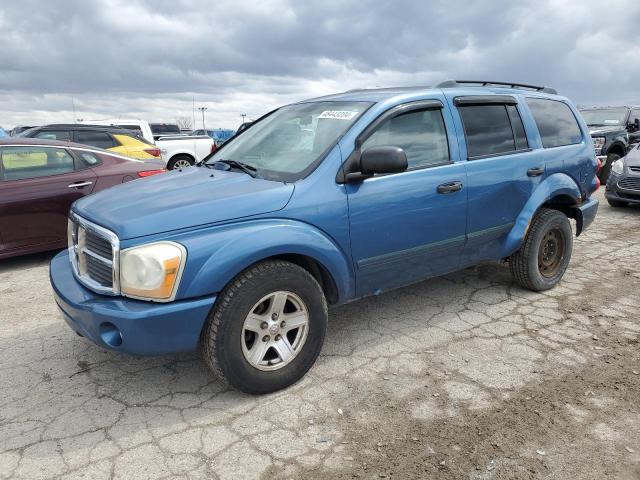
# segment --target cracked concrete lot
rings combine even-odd
[[[210,374],[196,354],[154,358],[122,356],[99,348],[74,334],[63,321],[53,300],[48,279],[48,254],[0,262],[0,478],[74,478],[95,479],[218,478],[222,479],[293,478],[456,478],[487,479],[542,478],[549,479],[640,478],[640,323],[638,319],[640,277],[639,208],[611,210],[600,193],[601,207],[594,226],[575,242],[572,263],[559,287],[541,294],[525,291],[512,284],[506,267],[499,265],[480,266],[332,310],[325,347],[316,365],[300,384],[276,394],[254,398],[227,389]]]

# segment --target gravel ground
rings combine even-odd
[[[116,478],[121,479],[190,478],[252,479],[257,478],[392,478],[549,479],[640,478],[640,324],[638,320],[640,269],[632,259],[640,254],[637,237],[640,209],[611,210],[601,196],[600,212],[592,228],[575,242],[573,261],[560,286],[542,294],[525,291],[512,284],[505,266],[480,266],[332,310],[325,348],[315,367],[300,384],[277,394],[255,398],[228,390],[212,377],[196,355],[149,358],[121,356],[99,348],[72,333],[56,310],[47,277],[49,255],[39,255],[0,262],[0,478]]]

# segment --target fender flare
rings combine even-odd
[[[250,221],[212,228],[208,232],[196,231],[181,241],[187,248],[189,257],[176,298],[198,297],[219,293],[237,275],[251,265],[271,257],[289,255],[302,255],[312,259],[323,267],[333,280],[338,294],[338,303],[342,303],[353,296],[355,289],[355,274],[350,259],[335,241],[318,228],[303,222],[285,219],[266,219]]]
[[[521,211],[516,220],[504,243],[505,258],[518,250],[528,231],[529,226],[534,216],[541,206],[555,197],[562,195],[571,197],[575,202],[576,205],[580,203],[581,193],[576,182],[569,175],[562,173],[554,173],[543,180],[537,187]]]

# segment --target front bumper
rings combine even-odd
[[[634,175],[627,173],[627,169],[625,167],[625,171],[620,175],[611,174],[607,182],[605,192],[605,197],[610,200],[625,202],[633,204],[640,204],[640,176],[636,174]],[[620,181],[627,179],[631,180],[635,178],[637,180],[628,186],[636,186],[637,184],[638,189],[634,188],[625,188],[620,186]]]
[[[102,347],[121,352],[142,355],[154,355],[174,353],[195,350],[198,346],[200,334],[207,317],[217,297],[209,297],[177,301],[166,303],[156,303],[99,295],[82,286],[74,277],[67,251],[63,251],[53,258],[50,265],[50,279],[54,292],[56,302],[62,311],[65,320],[74,331]]]

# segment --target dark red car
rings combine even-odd
[[[63,248],[67,245],[67,219],[70,206],[76,199],[127,181],[160,173],[165,171],[163,162],[153,160],[147,161],[135,160],[92,147],[66,142],[26,138],[7,138],[0,141],[0,258]]]

